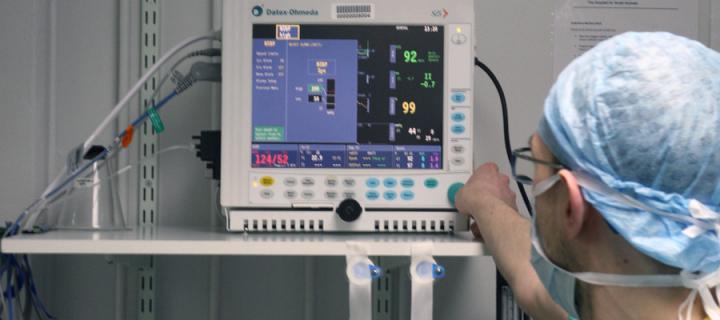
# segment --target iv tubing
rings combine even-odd
[[[123,108],[129,100],[152,75],[171,57],[180,50],[196,42],[204,40],[219,40],[219,32],[213,32],[207,35],[189,38],[172,48],[158,60],[118,103],[108,115],[88,138],[83,145],[83,149],[86,150],[91,146],[94,141],[100,134],[111,122]]]

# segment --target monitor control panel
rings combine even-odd
[[[221,204],[227,210],[229,231],[331,231],[444,232],[467,229],[467,219],[456,213],[447,193],[467,180],[473,168],[473,2],[464,0],[439,3],[428,1],[400,1],[368,3],[327,1],[308,1],[296,4],[280,1],[266,1],[261,4],[227,0],[224,4],[223,47]]]

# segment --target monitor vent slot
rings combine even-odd
[[[454,221],[450,219],[444,220],[414,220],[410,219],[408,220],[374,220],[374,227],[376,232],[410,232],[414,233],[433,232],[450,232],[454,231]]]
[[[374,4],[367,4],[369,3],[361,4],[334,4],[332,12],[333,14],[332,18],[337,20],[342,19],[374,19]]]
[[[283,232],[296,232],[301,231],[320,232],[324,231],[325,221],[321,219],[314,220],[312,219],[246,219],[242,221],[245,231],[260,231]]]

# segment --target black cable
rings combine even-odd
[[[501,103],[503,127],[504,145],[507,157],[509,162],[512,163],[512,149],[510,139],[507,103],[504,91],[499,81],[490,68],[482,62],[476,57],[474,60],[476,66],[483,70],[491,80],[497,90]],[[528,213],[532,215],[532,207],[531,205],[523,184],[516,181],[517,186],[522,198],[523,202],[527,209]]]
[[[509,119],[507,107],[507,103],[503,88],[499,81],[489,67],[475,57],[474,61],[476,66],[482,69],[486,73],[493,83],[498,93],[501,103],[503,127],[504,145],[507,157],[512,166],[512,150],[509,132]],[[497,300],[496,304],[497,314],[497,319],[504,319],[503,315],[504,311],[502,308],[504,296],[502,290],[503,287],[509,287],[509,285],[500,272],[496,271],[497,282],[496,285],[496,294]],[[532,214],[531,206],[523,184],[516,181],[518,189],[529,214]],[[523,314],[523,320],[525,317]]]

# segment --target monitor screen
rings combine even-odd
[[[258,168],[439,169],[443,169],[443,59],[444,37],[443,27],[438,25],[341,25],[295,24],[254,24],[253,29],[252,58],[252,122],[251,167]]]

